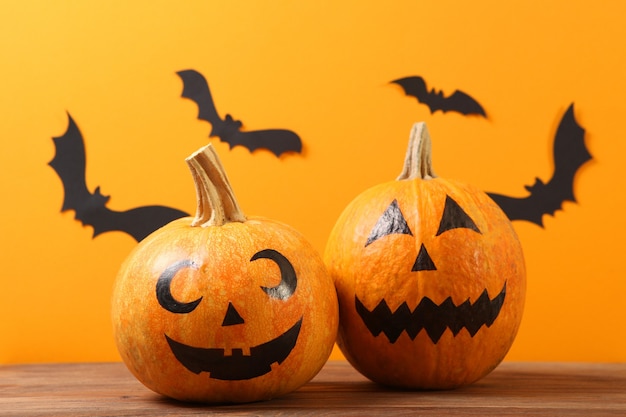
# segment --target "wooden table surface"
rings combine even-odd
[[[390,390],[370,382],[343,361],[330,361],[313,380],[297,391],[275,400],[241,405],[207,406],[181,403],[161,397],[141,385],[128,371],[122,363],[93,363],[8,365],[0,366],[0,416],[22,417],[55,416],[71,417],[82,416],[153,416],[233,415],[368,416],[375,415],[450,416],[468,415],[473,416],[495,415],[500,416],[524,415],[545,416],[626,416],[626,364],[544,363],[523,363],[505,362],[489,375],[471,386],[449,391],[410,392]]]

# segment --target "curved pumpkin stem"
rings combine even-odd
[[[431,140],[425,122],[420,122],[414,124],[411,130],[407,152],[405,157],[403,169],[397,180],[424,179],[431,179],[437,177],[433,170],[431,156],[432,152],[431,145]]]
[[[191,171],[197,193],[197,206],[196,213],[191,225],[204,227],[213,226],[220,226],[229,222],[245,222],[246,218],[239,206],[229,182],[227,175],[213,146],[210,143],[185,159]]]

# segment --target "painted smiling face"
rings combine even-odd
[[[429,143],[416,143],[428,139],[424,125],[414,127],[411,147],[422,150],[408,154],[407,164],[412,165],[397,180],[368,189],[350,203],[338,220],[327,244],[325,259],[338,290],[340,309],[339,347],[356,369],[371,379],[384,384],[412,388],[450,388],[473,382],[490,372],[503,358],[513,342],[521,319],[525,292],[525,268],[521,247],[509,220],[495,203],[483,192],[473,187],[436,177],[430,165]]]
[[[242,346],[238,348],[232,348],[230,354],[223,348],[212,348],[191,346],[173,339],[165,333],[165,338],[177,360],[190,371],[196,373],[207,372],[210,378],[235,381],[255,378],[271,372],[271,365],[275,363],[280,364],[285,361],[295,346],[302,326],[302,316],[284,332],[266,341],[254,346]],[[175,299],[171,291],[172,281],[179,270],[186,268],[199,269],[200,265],[191,260],[182,260],[167,268],[159,277],[156,284],[156,296],[161,307],[174,314],[191,314],[198,306],[204,297],[188,302],[182,302]],[[276,286],[269,287],[258,286],[269,298],[286,302],[296,291],[298,279],[292,263],[278,251],[271,249],[266,249],[256,253],[250,260],[269,259],[275,262],[279,269],[280,281]],[[246,321],[237,310],[232,301],[228,301],[221,327],[244,325]],[[249,351],[244,356],[244,350]]]
[[[207,154],[200,154],[195,179],[210,179],[212,184],[222,184],[199,192],[203,194],[197,216],[178,219],[159,229],[140,242],[129,255],[118,273],[112,297],[112,316],[115,340],[122,359],[139,381],[156,392],[180,400],[203,402],[247,402],[268,399],[293,391],[315,376],[329,357],[335,341],[338,322],[338,308],[335,288],[319,254],[298,232],[283,223],[261,218],[247,218],[241,213],[214,153],[206,149]],[[201,190],[205,182],[195,185]],[[210,194],[214,201],[204,200]]]

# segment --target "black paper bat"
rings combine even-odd
[[[130,235],[139,242],[149,234],[160,227],[180,217],[189,216],[185,212],[165,206],[144,206],[124,211],[115,211],[105,207],[110,197],[102,195],[98,186],[92,194],[88,189],[85,181],[86,163],[85,147],[82,135],[72,117],[68,113],[69,123],[66,131],[61,137],[53,137],[56,152],[54,157],[49,163],[61,179],[65,194],[61,211],[74,210],[76,219],[87,225],[93,226],[93,238],[108,231],[121,231]]]
[[[198,119],[207,121],[213,125],[209,137],[219,137],[221,141],[228,143],[231,149],[235,146],[240,145],[246,147],[251,152],[259,148],[268,149],[277,156],[290,151],[300,153],[302,149],[302,142],[298,135],[292,131],[281,129],[273,129],[242,132],[241,129],[243,125],[241,121],[235,119],[228,113],[223,120],[218,114],[207,82],[204,76],[195,70],[185,70],[177,72],[183,82],[183,88],[182,97],[192,99],[199,107]]]
[[[391,83],[399,84],[403,89],[406,95],[416,97],[419,102],[427,105],[432,113],[438,110],[444,112],[455,111],[464,115],[470,115],[475,114],[480,115],[486,118],[486,113],[482,106],[474,99],[470,96],[462,91],[456,90],[449,96],[445,97],[442,91],[436,91],[434,88],[429,91],[423,78],[419,76],[410,76],[392,81]]]
[[[526,220],[543,227],[543,214],[553,215],[555,211],[562,208],[562,203],[566,201],[576,202],[573,189],[573,182],[576,173],[581,166],[592,158],[585,145],[584,137],[585,131],[577,122],[574,115],[574,105],[571,104],[562,118],[555,134],[553,147],[554,171],[552,178],[546,183],[537,177],[533,186],[525,186],[526,190],[530,192],[530,196],[519,198],[492,193],[487,194],[499,205],[511,220]]]

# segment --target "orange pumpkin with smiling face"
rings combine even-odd
[[[414,125],[403,172],[397,180],[373,187],[355,198],[342,213],[330,235],[324,257],[338,291],[340,308],[339,347],[353,366],[368,378],[383,384],[408,388],[438,389],[458,387],[476,381],[494,369],[502,360],[513,342],[521,320],[525,294],[525,266],[521,246],[508,218],[486,194],[475,187],[437,177],[432,170],[430,155],[430,140],[425,124]]]
[[[195,217],[178,219],[151,234],[136,247],[121,267],[116,280],[112,300],[112,316],[116,344],[125,363],[138,380],[156,392],[179,400],[203,402],[248,402],[268,399],[293,391],[311,379],[328,359],[335,341],[338,322],[338,307],[335,289],[321,258],[310,244],[295,230],[281,223],[261,218],[246,218],[240,210],[217,156],[210,146],[188,158],[198,193],[198,210]]]

